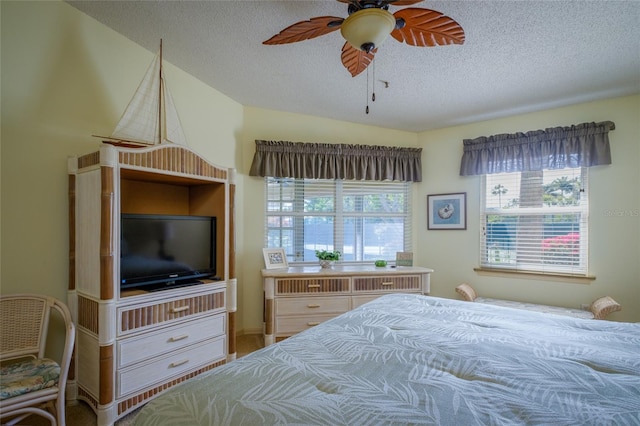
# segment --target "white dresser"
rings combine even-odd
[[[181,376],[197,367],[207,370],[226,361],[227,336],[226,311],[226,284],[218,282],[207,282],[201,285],[138,296],[129,304],[122,303],[116,310],[117,331],[116,344],[116,398],[121,398],[147,389],[158,383],[163,383],[167,377]]]
[[[284,269],[262,269],[264,296],[265,345],[269,345],[309,328],[370,301],[384,294],[401,292],[429,295],[432,269],[421,267],[389,267],[379,268],[372,265],[339,265],[324,270],[318,266],[291,267]]]

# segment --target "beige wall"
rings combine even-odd
[[[260,271],[263,265],[263,179],[248,176],[256,139],[316,142],[378,144],[423,147],[423,182],[415,187],[415,250],[418,263],[434,268],[433,295],[455,298],[453,289],[459,281],[469,281],[488,296],[500,296],[576,306],[603,294],[611,294],[627,308],[613,318],[640,322],[640,270],[640,226],[638,217],[605,218],[602,205],[625,211],[640,208],[638,186],[640,97],[635,96],[417,134],[242,106],[165,61],[168,81],[191,148],[217,165],[238,168],[237,239],[237,259],[239,290],[238,328],[247,332],[262,331],[262,295]],[[100,142],[89,135],[110,133],[154,55],[62,2],[1,2],[2,59],[1,222],[0,292],[5,293],[24,291],[41,292],[65,299],[68,278],[67,155],[95,151]],[[591,258],[596,281],[588,285],[478,276],[471,269],[477,265],[478,179],[457,176],[463,138],[601,120],[613,120],[618,128],[611,134],[614,165],[592,171],[591,177],[593,214],[591,234],[594,242]],[[465,231],[426,231],[425,194],[464,191],[469,194],[469,229]]]
[[[640,179],[640,95],[579,105],[415,134],[252,108],[245,108],[245,122],[242,139],[243,154],[242,173],[248,174],[256,139],[338,143],[343,142],[423,147],[423,181],[414,189],[414,248],[417,264],[435,269],[432,279],[432,295],[456,299],[455,286],[462,282],[472,283],[482,295],[579,308],[581,304],[590,302],[603,295],[610,295],[623,304],[623,311],[610,315],[611,320],[640,321],[640,233],[640,193],[637,189]],[[613,162],[611,166],[593,168],[590,172],[590,202],[592,207],[590,233],[590,269],[596,280],[578,283],[565,280],[531,279],[477,274],[473,269],[478,266],[480,186],[479,177],[459,177],[459,170],[463,139],[502,133],[507,133],[604,120],[616,122],[616,130],[610,133]],[[262,212],[264,197],[263,179],[246,176],[245,187],[245,205],[251,207],[251,219],[243,221],[245,234],[257,237],[246,240],[242,261],[254,268],[243,268],[243,319],[247,331],[254,331],[261,326],[261,285],[259,271],[263,264],[261,251],[264,219]],[[468,229],[464,231],[427,231],[426,226],[426,194],[468,192]],[[612,217],[605,214],[606,210],[630,212],[622,217]]]
[[[2,204],[1,225],[2,265],[0,283],[2,293],[41,292],[66,300],[68,280],[68,255],[67,156],[97,151],[101,140],[90,135],[109,135],[141,80],[155,53],[146,50],[63,2],[3,2],[1,6],[2,74],[2,129],[1,184]],[[243,110],[241,105],[165,61],[167,80],[182,121],[189,147],[215,164],[226,167],[236,167],[238,154],[235,140],[242,127]],[[239,245],[241,249],[242,234],[239,230]]]
[[[432,295],[455,298],[454,287],[463,281],[473,285],[481,295],[580,308],[581,304],[590,302],[601,296],[610,295],[623,304],[623,311],[611,315],[611,319],[640,322],[640,190],[640,96],[631,96],[533,113],[421,133],[419,137],[423,152],[423,181],[420,185],[417,203],[420,226],[417,233],[419,262],[436,270],[432,279]],[[616,129],[609,133],[612,152],[612,165],[591,168],[589,177],[590,193],[590,273],[596,277],[594,281],[581,283],[509,276],[480,275],[472,270],[478,266],[480,186],[480,177],[459,177],[459,171],[463,139],[507,133],[606,120],[615,121]],[[468,203],[468,229],[464,231],[427,231],[426,226],[426,194],[467,191]],[[607,211],[616,211],[623,216],[609,216]]]
[[[246,107],[244,117],[245,122],[241,140],[243,161],[240,170],[243,175],[248,175],[255,148],[255,139],[298,142],[367,144],[374,145],[391,145],[407,147],[417,147],[417,135],[413,133],[343,122],[296,114]],[[247,212],[243,214],[243,225],[246,238],[243,251],[239,260],[243,273],[242,293],[238,293],[244,310],[241,314],[247,332],[262,332],[262,285],[260,270],[264,265],[262,250],[264,246],[264,178],[246,176],[244,198]]]

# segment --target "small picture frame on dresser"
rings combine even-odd
[[[397,252],[396,255],[396,266],[413,266],[413,252]]]
[[[285,251],[283,248],[263,248],[263,253],[265,264],[265,269],[281,269],[288,268],[288,264]]]

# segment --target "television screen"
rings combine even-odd
[[[195,282],[199,279],[211,277],[216,274],[215,255],[215,242],[216,222],[215,217],[162,215],[121,214],[121,247],[120,268],[121,288],[144,287],[149,289],[188,284]]]

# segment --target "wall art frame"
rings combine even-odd
[[[467,230],[467,213],[466,192],[460,192],[458,193],[453,193],[433,194],[427,195],[427,230]]]
[[[265,269],[281,269],[288,268],[288,264],[286,254],[284,248],[263,248],[263,253],[265,264]]]

